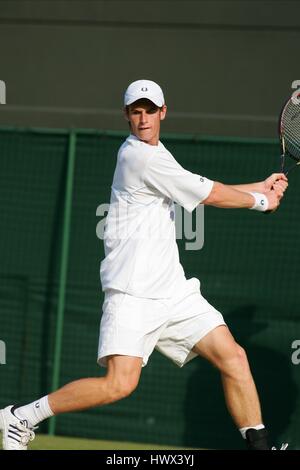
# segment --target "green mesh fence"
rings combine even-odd
[[[185,250],[185,240],[179,240],[181,260],[188,277],[197,276],[200,280],[204,296],[223,313],[237,340],[246,348],[261,398],[265,419],[275,440],[289,440],[293,448],[300,448],[300,435],[298,424],[300,417],[300,367],[291,362],[292,342],[300,337],[299,319],[300,291],[298,287],[298,269],[300,262],[300,248],[296,242],[300,229],[299,211],[300,199],[297,183],[297,169],[290,177],[290,188],[278,212],[269,216],[251,211],[205,208],[205,244],[201,251]],[[0,340],[5,341],[7,350],[6,364],[0,365],[0,405],[28,402],[48,392],[52,385],[61,260],[64,207],[68,163],[69,135],[67,131],[0,129],[0,206],[1,220],[0,243]],[[96,438],[213,448],[243,449],[243,443],[226,410],[218,372],[203,360],[196,359],[180,370],[156,351],[143,371],[139,387],[129,398],[108,406],[59,416],[56,422],[56,434]],[[81,377],[102,375],[106,372],[96,365],[96,358],[102,297],[99,275],[99,264],[104,255],[102,242],[96,235],[96,227],[102,218],[95,213],[100,204],[108,203],[117,151],[124,137],[120,134],[77,131],[70,237],[59,381],[61,385]],[[197,138],[192,136],[165,136],[162,140],[183,166],[192,171],[229,184],[260,180],[277,169],[279,148],[276,142]],[[47,431],[48,424],[44,423],[41,430]]]

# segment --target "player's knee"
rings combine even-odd
[[[219,367],[220,370],[227,375],[238,380],[242,380],[248,375],[249,371],[249,366],[246,351],[238,343],[234,343],[224,356],[220,362]]]
[[[137,376],[135,375],[130,376],[126,375],[125,376],[119,377],[113,378],[115,379],[111,382],[110,389],[110,393],[111,393],[114,400],[119,400],[128,396],[132,394],[136,388],[138,384],[139,381]]]
[[[248,369],[248,362],[247,355],[245,349],[238,344],[237,345],[236,356],[236,360],[239,368],[243,370]]]

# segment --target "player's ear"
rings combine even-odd
[[[167,106],[165,105],[163,105],[160,110],[160,119],[161,121],[165,119],[167,111]]]
[[[127,106],[123,108],[123,114],[126,121],[129,121],[129,107]]]

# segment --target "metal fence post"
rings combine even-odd
[[[56,390],[59,386],[59,381],[61,362],[61,356],[63,333],[64,316],[66,289],[68,264],[71,220],[73,189],[74,174],[76,151],[76,132],[72,130],[69,135],[68,154],[68,163],[66,179],[65,193],[64,210],[63,225],[62,242],[60,268],[59,287],[56,326],[53,370],[51,387],[52,391]],[[50,421],[49,426],[49,435],[55,435],[56,419],[54,416]]]

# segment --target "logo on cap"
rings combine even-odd
[[[142,86],[141,91],[145,92],[149,90],[148,89],[147,87],[143,87]]]

